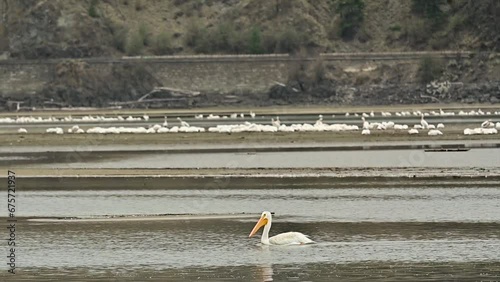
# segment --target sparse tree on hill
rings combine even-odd
[[[334,2],[333,1],[335,10],[339,14],[341,19],[340,26],[340,34],[342,38],[349,39],[354,36],[361,25],[364,19],[364,9],[365,5],[363,0],[338,0]]]
[[[255,26],[256,27],[253,27],[250,33],[249,44],[249,53],[254,54],[258,54],[262,53],[261,38],[261,33],[259,28]]]

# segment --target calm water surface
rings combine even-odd
[[[500,148],[483,148],[462,152],[426,152],[422,150],[381,150],[359,151],[282,152],[202,153],[195,154],[187,153],[149,153],[112,155],[104,153],[95,152],[82,155],[71,155],[65,154],[61,162],[54,160],[44,164],[44,160],[34,161],[38,167],[63,168],[190,168],[218,168],[222,167],[235,168],[298,168],[307,167],[311,168],[324,167],[464,167],[500,167]]]
[[[370,281],[440,281],[449,280],[472,281],[500,281],[500,188],[442,188],[300,189],[239,190],[235,188],[225,190],[83,191],[33,191],[19,192],[18,216],[84,216],[114,214],[199,213],[259,213],[263,210],[275,211],[271,235],[292,230],[310,235],[318,244],[307,246],[260,246],[258,238],[247,238],[257,219],[235,219],[163,221],[105,222],[42,222],[20,221],[18,231],[20,243],[16,279],[23,280],[46,278],[69,280],[97,278],[103,280],[111,277],[118,280],[136,280],[155,279],[167,281],[189,280],[290,281],[331,281],[337,279]],[[9,278],[4,270],[0,275],[0,280]]]

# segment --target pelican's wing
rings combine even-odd
[[[304,244],[313,243],[315,242],[308,238],[308,236],[298,232],[285,232],[287,233],[282,233],[277,235],[270,238],[269,239],[270,244],[275,245],[283,245],[300,244]]]

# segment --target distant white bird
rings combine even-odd
[[[147,115],[143,115],[143,119],[146,121],[150,120],[149,119],[149,116]]]
[[[207,119],[220,119],[220,116],[218,115],[209,114],[207,117]]]
[[[491,119],[484,121],[481,125],[481,127],[485,128],[494,127],[495,127],[495,125],[491,120]]]
[[[424,116],[422,113],[421,118],[421,124],[422,128],[426,129],[430,126],[429,125],[427,121],[425,121]]]
[[[48,133],[63,134],[64,132],[64,130],[62,128],[58,127],[54,128],[48,128],[46,131],[46,133]]]
[[[314,243],[308,236],[298,232],[288,232],[279,234],[275,236],[269,238],[269,233],[271,226],[272,220],[272,216],[270,212],[266,211],[262,213],[262,214],[259,220],[254,227],[250,233],[249,237],[251,237],[264,225],[264,230],[262,234],[261,241],[262,245],[301,245],[305,244]]]
[[[416,129],[414,128],[409,130],[408,131],[408,132],[410,135],[417,134],[420,132]]]
[[[323,116],[320,114],[318,119],[315,123],[316,126],[319,126],[323,124]]]
[[[155,132],[159,130],[161,127],[162,129],[162,126],[158,124],[155,124],[155,125],[150,128],[152,128],[156,131]]]
[[[443,135],[444,134],[440,131],[436,129],[431,129],[430,131],[429,129],[428,135],[431,136]]]
[[[184,121],[179,117],[177,117],[177,118],[181,124],[181,127],[190,127],[189,123],[188,123]]]
[[[394,129],[399,130],[406,130],[408,129],[408,125],[404,124],[395,124],[393,127]]]
[[[272,125],[276,127],[278,127],[282,124],[281,123],[278,115],[276,118],[276,120],[272,119],[271,122]]]
[[[369,129],[370,127],[370,123],[364,119],[366,118],[364,117],[362,117],[363,124],[362,127],[364,129]]]
[[[439,125],[438,123],[436,127],[437,129],[441,129],[445,128],[444,124],[442,123],[439,123]]]
[[[164,116],[164,120],[163,127],[167,127],[168,125],[167,116]]]
[[[161,127],[161,128],[157,130],[157,133],[165,133],[169,132],[169,129],[165,127]]]
[[[252,111],[250,111],[250,114],[251,118],[255,118],[255,113]]]
[[[364,135],[370,135],[371,133],[369,129],[368,128],[364,128],[366,129],[363,129],[361,134]]]
[[[29,132],[24,128],[19,128],[17,132],[21,134],[25,134]]]

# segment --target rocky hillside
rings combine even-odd
[[[287,104],[390,104],[446,102],[473,103],[498,103],[500,99],[500,58],[496,52],[500,51],[500,1],[495,0],[284,0],[8,0],[0,0],[0,59],[31,59],[113,57],[148,55],[291,53],[294,57],[313,56],[320,52],[381,52],[451,50],[482,51],[469,59],[439,61],[428,58],[414,64],[383,64],[369,72],[351,72],[332,64],[324,64],[321,60],[300,64],[289,69],[286,87],[278,86],[257,95],[240,95],[243,104],[254,105]],[[93,72],[82,63],[69,61],[56,66],[57,75],[50,81],[45,82],[43,90],[34,95],[28,94],[9,99],[9,93],[0,93],[0,105],[7,105],[9,100],[20,100],[30,107],[40,106],[49,101],[62,105],[83,106],[107,106],[112,101],[123,101],[136,99],[156,86],[162,86],[147,69],[133,64],[117,67],[105,75]],[[451,82],[454,86],[446,93],[435,93],[425,88],[431,80]],[[226,99],[214,91],[210,95],[198,97],[197,105],[222,105]]]
[[[499,51],[500,43],[500,1],[494,0],[471,1],[465,0],[369,0],[173,0],[169,1],[123,0],[1,0],[0,53],[13,58],[30,59],[133,55],[213,53],[257,53],[292,52],[302,48],[315,51],[332,52],[467,49],[472,50]]]

